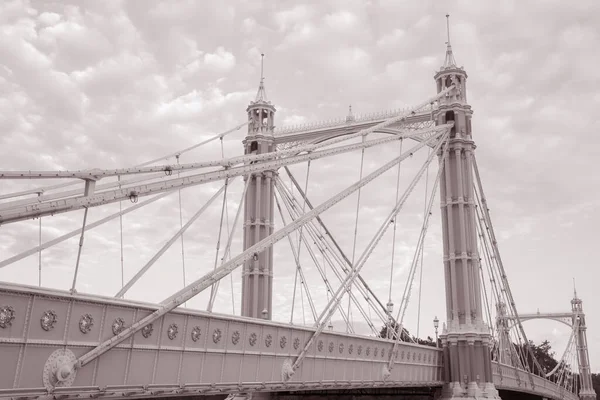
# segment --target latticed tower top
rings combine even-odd
[[[267,99],[266,91],[264,83],[264,54],[261,54],[261,76],[259,85],[255,100],[251,101],[247,109],[249,125],[248,126],[248,131],[249,135],[266,135],[273,136],[275,107]]]

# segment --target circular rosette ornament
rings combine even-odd
[[[48,331],[52,330],[57,321],[57,315],[53,310],[49,310],[44,312],[40,320],[40,323],[43,330]]]
[[[177,324],[173,323],[169,326],[169,327],[167,331],[168,338],[173,341],[176,337],[178,333],[178,328]]]
[[[222,334],[221,330],[217,328],[217,329],[214,330],[212,337],[215,344],[219,342],[221,340]]]
[[[93,321],[93,317],[89,314],[85,314],[81,316],[79,323],[79,327],[80,331],[84,334],[86,334],[90,332],[94,323]]]
[[[115,336],[117,335],[125,329],[125,321],[121,318],[119,317],[114,320],[111,327],[112,329],[112,331]]]
[[[199,326],[195,326],[192,330],[191,333],[191,337],[193,341],[193,342],[197,342],[200,338],[201,334],[201,329]]]
[[[12,325],[12,322],[15,318],[15,313],[14,309],[10,306],[4,306],[0,308],[0,328],[4,329]]]

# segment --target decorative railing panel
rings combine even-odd
[[[384,382],[383,371],[392,350],[392,343],[386,340],[331,332],[323,332],[310,348],[308,356],[287,384],[282,381],[283,362],[297,356],[314,331],[310,328],[187,310],[176,310],[144,328],[127,340],[78,370],[72,386],[68,388],[56,388],[54,393],[85,393],[107,397],[125,393],[146,396],[172,392],[215,393],[224,391],[257,390],[267,391],[309,388],[357,388],[374,386],[428,386],[441,384],[441,362],[439,349],[403,343],[395,355],[396,364],[389,378]],[[43,379],[45,363],[55,350],[67,348],[79,357],[153,311],[155,305],[48,290],[0,284],[0,308],[10,308],[10,321],[0,332],[0,350],[2,357],[0,368],[0,397],[38,395],[46,393]]]

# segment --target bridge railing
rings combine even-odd
[[[537,375],[532,375],[534,387],[532,387],[528,372],[509,365],[501,364],[497,362],[492,362],[493,376],[493,381],[497,389],[511,390],[521,392],[526,392],[554,399],[578,400],[578,396],[553,382]]]
[[[275,135],[282,135],[296,132],[337,126],[346,124],[353,124],[366,122],[370,122],[374,120],[391,118],[407,112],[411,110],[410,106],[405,108],[395,109],[355,116],[339,118],[330,120],[313,122],[309,123],[286,126],[281,127],[274,130]],[[431,109],[418,111],[418,114],[422,114],[431,113]]]

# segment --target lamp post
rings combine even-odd
[[[439,348],[438,339],[438,333],[439,321],[437,317],[438,316],[435,316],[433,322],[435,330],[435,342],[436,348]]]

